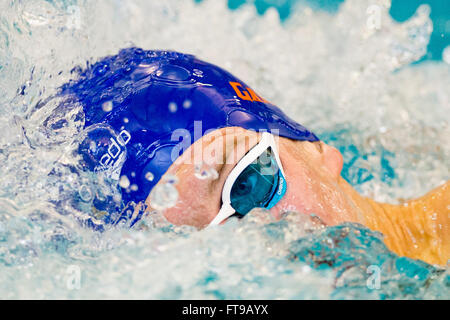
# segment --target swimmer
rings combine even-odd
[[[172,207],[161,210],[168,221],[176,225],[189,225],[198,228],[213,228],[224,223],[231,217],[243,217],[256,208],[266,208],[267,212],[279,220],[288,209],[315,215],[326,225],[335,225],[347,222],[359,223],[384,234],[386,245],[397,254],[444,266],[450,257],[450,235],[449,224],[450,202],[450,186],[448,182],[420,198],[397,205],[381,203],[360,195],[341,176],[343,157],[338,150],[324,143],[313,133],[288,117],[278,108],[258,94],[243,82],[221,68],[200,60],[191,55],[168,51],[146,51],[135,48],[121,50],[119,55],[108,57],[80,72],[79,78],[63,86],[59,95],[67,100],[59,108],[77,105],[82,107],[84,112],[84,129],[81,135],[78,152],[83,157],[84,169],[105,175],[121,189],[123,203],[146,203],[125,217],[132,227],[145,214],[153,210],[151,192],[171,179],[177,179],[178,200]],[[122,214],[118,220],[108,213],[97,219],[113,224],[124,219]],[[105,207],[96,206],[95,211],[104,212]]]

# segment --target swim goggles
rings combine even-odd
[[[282,199],[286,192],[286,182],[281,162],[279,156],[274,137],[271,133],[263,132],[260,142],[254,147],[242,158],[231,172],[225,182],[222,193],[222,205],[219,212],[208,227],[218,225],[231,216],[236,216],[241,218],[248,214],[253,208],[262,208],[271,209]]]

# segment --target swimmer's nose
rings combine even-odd
[[[343,167],[343,157],[341,153],[335,148],[324,143],[321,143],[323,152],[322,151],[322,155],[323,163],[330,173],[337,179],[340,177]]]

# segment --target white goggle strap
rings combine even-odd
[[[222,207],[217,215],[213,220],[208,226],[209,227],[213,226],[218,225],[223,221],[231,216],[235,213],[235,211],[231,206],[229,203],[224,203],[222,206]]]

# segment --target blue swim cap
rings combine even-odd
[[[289,118],[277,107],[262,98],[244,83],[223,69],[200,60],[191,55],[168,51],[146,51],[136,48],[120,50],[118,55],[105,58],[81,71],[78,79],[70,82],[62,87],[61,94],[82,105],[85,113],[85,138],[79,148],[89,170],[96,171],[110,170],[114,178],[124,177],[126,183],[120,183],[124,203],[143,201],[173,163],[172,151],[180,142],[172,140],[172,133],[177,129],[186,129],[192,138],[192,144],[208,130],[235,126],[247,129],[275,131],[280,136],[296,140],[315,142],[319,140],[313,133]],[[202,135],[194,136],[194,125],[195,121],[202,121]]]

